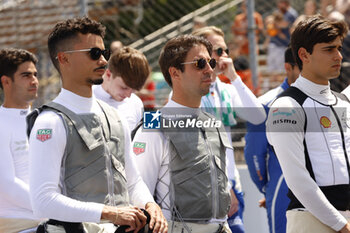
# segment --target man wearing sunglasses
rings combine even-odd
[[[227,46],[224,40],[224,34],[222,30],[214,26],[208,26],[193,32],[193,35],[204,37],[213,44],[213,52],[212,57],[216,59],[217,65],[214,70],[214,74],[212,77],[212,82],[209,93],[202,97],[201,106],[208,112],[214,115],[224,123],[230,142],[232,141],[231,136],[231,127],[236,125],[235,114],[242,119],[254,124],[262,123],[265,119],[266,115],[263,107],[251,91],[245,85],[237,74],[234,68],[232,59],[228,55],[228,51]],[[235,201],[235,205],[231,207],[230,217],[228,222],[233,233],[244,232],[242,219],[244,207],[243,195],[238,171],[235,165],[233,150],[227,150],[227,159],[229,164],[228,175],[233,184],[233,196]],[[231,81],[231,84],[223,83],[218,77],[219,74],[224,75]]]
[[[112,55],[108,63],[108,68],[103,76],[103,81],[102,85],[95,85],[93,88],[94,93],[97,98],[106,102],[118,110],[128,122],[131,131],[142,118],[143,112],[143,104],[141,100],[137,95],[133,93],[135,90],[139,91],[143,86],[150,73],[150,68],[146,57],[140,52],[130,47],[123,47]]]
[[[106,29],[99,23],[85,17],[70,19],[56,24],[49,36],[48,45],[51,58],[62,79],[62,89],[58,96],[51,102],[39,109],[39,116],[35,119],[35,114],[28,117],[29,127],[33,126],[30,136],[30,192],[31,200],[35,216],[51,219],[44,224],[45,232],[114,232],[117,225],[127,225],[126,231],[138,232],[146,224],[146,217],[140,208],[144,208],[151,216],[150,228],[157,232],[167,232],[167,224],[158,205],[154,201],[147,188],[139,175],[131,155],[130,134],[125,120],[119,116],[115,109],[101,101],[97,101],[92,93],[92,84],[99,84],[103,82],[102,76],[105,72],[110,53],[104,48],[103,37]]]
[[[160,55],[159,62],[161,69],[166,81],[173,88],[173,94],[170,100],[161,110],[152,116],[156,119],[161,114],[162,122],[171,122],[180,126],[168,127],[164,124],[158,129],[149,130],[139,127],[133,140],[134,148],[134,156],[143,179],[155,197],[169,223],[169,232],[179,233],[202,232],[200,233],[231,232],[226,221],[231,204],[230,191],[230,184],[227,178],[225,151],[230,145],[223,127],[219,126],[207,127],[209,126],[181,127],[182,122],[199,122],[215,120],[214,117],[204,112],[199,108],[202,96],[208,94],[211,83],[211,77],[216,64],[215,60],[211,58],[212,46],[206,39],[190,35],[182,35],[169,40],[163,48]]]

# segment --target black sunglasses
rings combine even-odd
[[[200,59],[190,62],[185,62],[180,64],[195,64],[196,67],[201,70],[202,68],[203,70],[208,62],[210,66],[213,70],[215,68],[216,64],[216,60],[214,58],[208,59],[200,58]]]
[[[95,48],[88,49],[74,50],[68,51],[64,51],[64,53],[84,52],[88,51],[92,60],[97,60],[103,55],[106,60],[109,60],[111,53],[111,51],[107,49],[103,50],[99,49],[101,48],[93,47]]]
[[[222,56],[222,55],[225,50],[226,54],[229,54],[229,50],[227,47],[224,51],[224,49],[220,47],[215,50],[215,51],[218,56]]]

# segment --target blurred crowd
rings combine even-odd
[[[58,232],[123,232],[144,230],[146,225],[156,232],[197,232],[243,233],[244,194],[235,160],[232,129],[244,121],[247,131],[244,155],[252,179],[264,197],[258,205],[267,209],[270,232],[285,233],[286,223],[296,227],[287,233],[298,233],[305,223],[298,220],[302,212],[309,212],[318,219],[311,227],[320,225],[330,231],[306,230],[302,232],[350,232],[350,194],[349,190],[350,170],[348,156],[350,133],[342,130],[350,125],[346,115],[350,110],[349,90],[339,93],[349,86],[350,64],[350,0],[305,0],[303,15],[299,14],[292,6],[289,0],[277,0],[275,10],[263,17],[261,12],[253,12],[256,54],[264,59],[259,60],[258,86],[253,81],[250,59],[247,0],[240,4],[241,11],[233,20],[228,44],[222,28],[211,26],[201,17],[194,17],[192,34],[179,35],[169,39],[160,52],[159,59],[160,72],[152,71],[144,53],[114,40],[107,49],[104,44],[105,28],[101,23],[86,17],[69,19],[56,24],[48,38],[49,55],[61,79],[45,79],[41,94],[48,103],[36,103],[32,112],[32,103],[37,97],[39,82],[36,66],[38,59],[30,51],[8,48],[0,50],[0,85],[5,97],[0,109],[2,151],[3,162],[0,166],[0,232]],[[207,126],[185,127],[176,124],[172,132],[161,126],[159,115],[166,122],[180,122],[184,120],[213,121],[221,123],[210,131]],[[268,91],[262,88],[262,80],[278,81],[278,87]],[[323,130],[314,137],[309,134],[312,123]],[[297,114],[296,109],[313,108],[316,113]],[[340,168],[334,181],[320,173],[325,169],[329,176]],[[331,158],[335,165],[318,162],[320,153],[325,161]],[[327,131],[335,125],[340,128],[334,132]],[[295,211],[292,219],[288,214],[287,209]],[[330,108],[319,117],[317,111]],[[321,149],[318,139],[325,141]],[[301,171],[296,177],[293,169]],[[146,128],[159,130],[147,132]]]

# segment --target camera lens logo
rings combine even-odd
[[[160,119],[161,114],[159,110],[155,111],[157,112],[144,112],[144,119],[143,128],[146,129],[160,129],[161,122]]]

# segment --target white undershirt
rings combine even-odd
[[[26,134],[26,123],[25,118],[30,109],[24,109],[6,108],[2,106],[0,108],[0,140],[1,144],[0,149],[1,160],[0,165],[0,218],[13,218],[34,219],[29,196],[29,172],[28,168],[29,164],[28,147],[28,142]]]
[[[47,111],[39,115],[31,132],[29,153],[31,162],[30,165],[30,195],[35,216],[50,218],[63,221],[78,222],[100,222],[103,204],[88,202],[81,202],[62,195],[59,187],[61,163],[66,144],[66,132],[61,118],[55,112]],[[133,159],[130,155],[130,133],[126,123],[125,119],[120,116],[124,127],[125,143],[125,169],[128,182],[128,189],[131,203],[142,208],[148,202],[153,202],[153,199],[138,173]],[[58,96],[53,102],[61,104],[72,111],[77,114],[95,113],[102,116],[102,111],[95,98],[85,98],[77,95],[63,88]],[[51,138],[43,142],[35,138],[38,129],[52,129],[52,133]]]
[[[138,96],[133,93],[132,93],[130,97],[128,97],[121,101],[117,101],[108,93],[103,89],[102,85],[94,85],[93,87],[93,91],[96,98],[101,100],[107,103],[118,110],[119,113],[127,120],[129,127],[131,131],[143,117],[143,104],[141,100]]]
[[[311,212],[314,216],[327,225],[338,231],[346,224],[347,220],[332,206],[316,183],[311,177],[305,166],[305,158],[303,141],[304,139],[304,128],[305,116],[299,111],[291,116],[298,124],[273,124],[273,121],[280,118],[278,114],[273,114],[278,108],[286,110],[291,109],[297,109],[301,107],[295,100],[289,97],[281,97],[274,102],[271,107],[266,125],[267,127],[267,137],[269,142],[274,148],[283,172],[287,184],[294,194],[307,210]],[[301,76],[291,85],[296,87],[312,98],[324,104],[330,105],[335,103],[336,99],[331,92],[329,85],[319,85],[312,82]]]

